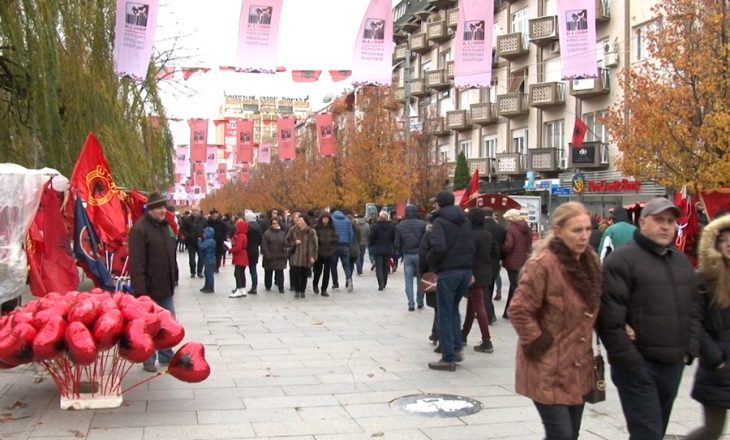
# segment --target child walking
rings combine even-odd
[[[212,227],[204,227],[204,237],[200,240],[199,249],[204,267],[204,276],[205,282],[203,288],[199,290],[204,293],[214,293],[214,273],[216,262],[216,243],[214,239],[214,231]]]
[[[247,236],[249,227],[248,223],[242,219],[238,219],[235,224],[235,231],[232,239],[233,243],[231,248],[232,260],[232,264],[234,264],[234,274],[236,286],[232,291],[228,298],[236,298],[248,296],[245,290],[246,283],[245,270],[249,263],[247,248],[248,240]]]

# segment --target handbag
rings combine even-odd
[[[420,288],[423,293],[431,294],[435,294],[437,291],[437,285],[438,275],[433,272],[426,272],[421,275]]]
[[[599,337],[596,337],[596,345],[597,353],[594,354],[593,364],[594,374],[594,383],[592,389],[584,398],[585,402],[593,404],[606,401],[605,363],[601,353]]]

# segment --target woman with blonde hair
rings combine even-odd
[[[725,215],[709,223],[703,230],[699,245],[699,258],[700,294],[698,300],[698,306],[702,328],[700,336],[700,361],[696,373],[692,397],[703,405],[705,424],[688,435],[687,440],[708,440],[720,438],[724,428],[727,410],[730,406],[730,369],[728,356],[730,352],[730,215]]]
[[[518,335],[518,345],[516,357],[516,392],[533,400],[544,426],[547,440],[578,439],[584,405],[584,397],[593,388],[595,379],[592,344],[593,329],[600,303],[602,279],[598,256],[589,243],[591,231],[591,217],[585,206],[577,202],[567,202],[553,212],[551,229],[538,245],[522,270],[520,281],[509,309],[510,320]]]

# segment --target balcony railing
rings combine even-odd
[[[500,57],[511,60],[524,56],[530,51],[524,34],[518,32],[516,33],[505,34],[497,36],[497,52]]]
[[[454,61],[448,61],[446,64],[446,71],[447,79],[452,80],[454,79]]]
[[[446,78],[446,69],[439,69],[426,72],[426,83],[427,87],[432,88],[438,90],[442,90],[447,89],[451,87],[451,82]]]
[[[529,37],[531,42],[541,46],[549,43],[558,40],[558,23],[557,16],[545,16],[529,20]]]
[[[495,174],[504,175],[525,174],[525,162],[526,160],[525,155],[518,153],[497,153]]]
[[[424,78],[415,78],[411,80],[411,95],[416,96],[424,96],[428,94],[428,90],[425,85],[425,81]]]
[[[449,111],[446,113],[447,127],[452,130],[460,131],[469,130],[472,128],[472,123],[468,114],[466,110],[455,110],[453,111]]]
[[[444,117],[436,117],[427,119],[424,127],[424,133],[427,134],[437,136],[445,136],[450,134],[450,131],[446,125]]]
[[[408,49],[408,44],[406,43],[407,44],[403,44],[397,45],[394,49],[393,56],[393,60],[396,61],[400,61],[405,60],[407,55]]]
[[[486,102],[484,103],[477,103],[471,104],[470,109],[471,115],[471,119],[474,124],[485,125],[493,124],[498,122],[498,117],[495,104],[490,102]]]
[[[527,158],[528,160],[526,168],[532,171],[557,171],[559,163],[558,159],[559,157],[559,150],[552,148],[535,148],[533,149],[528,149],[528,154]]]
[[[608,144],[599,142],[584,142],[582,146],[578,148],[575,148],[571,145],[569,149],[569,166],[573,168],[607,168],[609,164],[609,153]]]
[[[414,52],[421,53],[421,54],[429,51],[430,49],[429,41],[428,41],[426,33],[420,32],[422,33],[412,34],[410,40],[410,50]]]
[[[427,35],[429,40],[436,42],[442,42],[447,40],[452,37],[448,32],[446,21],[440,20],[441,21],[433,22],[428,24]]]
[[[518,91],[517,93],[510,93],[497,96],[498,101],[497,104],[499,115],[508,118],[520,116],[528,114],[529,110],[527,99],[527,95]]]
[[[610,21],[610,6],[611,0],[596,0],[596,21],[599,23],[604,23]]]
[[[477,168],[479,170],[479,174],[483,176],[487,176],[493,174],[490,169],[492,163],[496,160],[492,158],[472,158],[467,160],[467,165],[469,169],[469,174],[472,175]],[[450,162],[447,164],[448,170],[448,176],[453,177],[455,172],[456,166],[456,162]]]
[[[452,8],[454,9],[449,9],[447,12],[447,25],[449,28],[456,29],[458,22],[458,12],[459,12],[458,8]]]
[[[598,71],[599,74],[598,78],[584,79],[578,79],[570,81],[570,94],[577,97],[584,98],[605,95],[610,93],[610,71],[607,69],[599,68]]]
[[[532,84],[529,89],[530,93],[530,106],[540,108],[562,105],[565,103],[565,84],[562,82],[549,82],[545,83]]]

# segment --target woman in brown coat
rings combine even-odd
[[[570,202],[557,207],[552,217],[552,229],[536,248],[535,252],[522,269],[522,275],[509,310],[509,316],[519,338],[516,360],[516,392],[533,400],[544,425],[547,439],[578,439],[585,395],[593,388],[595,377],[593,367],[592,333],[600,302],[601,288],[601,272],[598,256],[589,244],[591,229],[590,215],[582,203]]]
[[[304,215],[300,215],[296,220],[295,226],[288,231],[286,239],[287,244],[292,250],[290,259],[292,288],[295,290],[295,298],[304,298],[308,274],[317,258],[318,252],[318,240],[316,232],[308,224],[308,220]]]
[[[531,252],[532,244],[532,233],[530,227],[522,217],[521,212],[515,209],[510,209],[504,214],[503,218],[508,221],[508,226],[506,231],[505,240],[501,246],[502,256],[502,266],[506,269],[510,283],[507,301],[503,315],[503,318],[508,318],[508,311],[516,288],[518,284],[518,277],[521,270]]]

